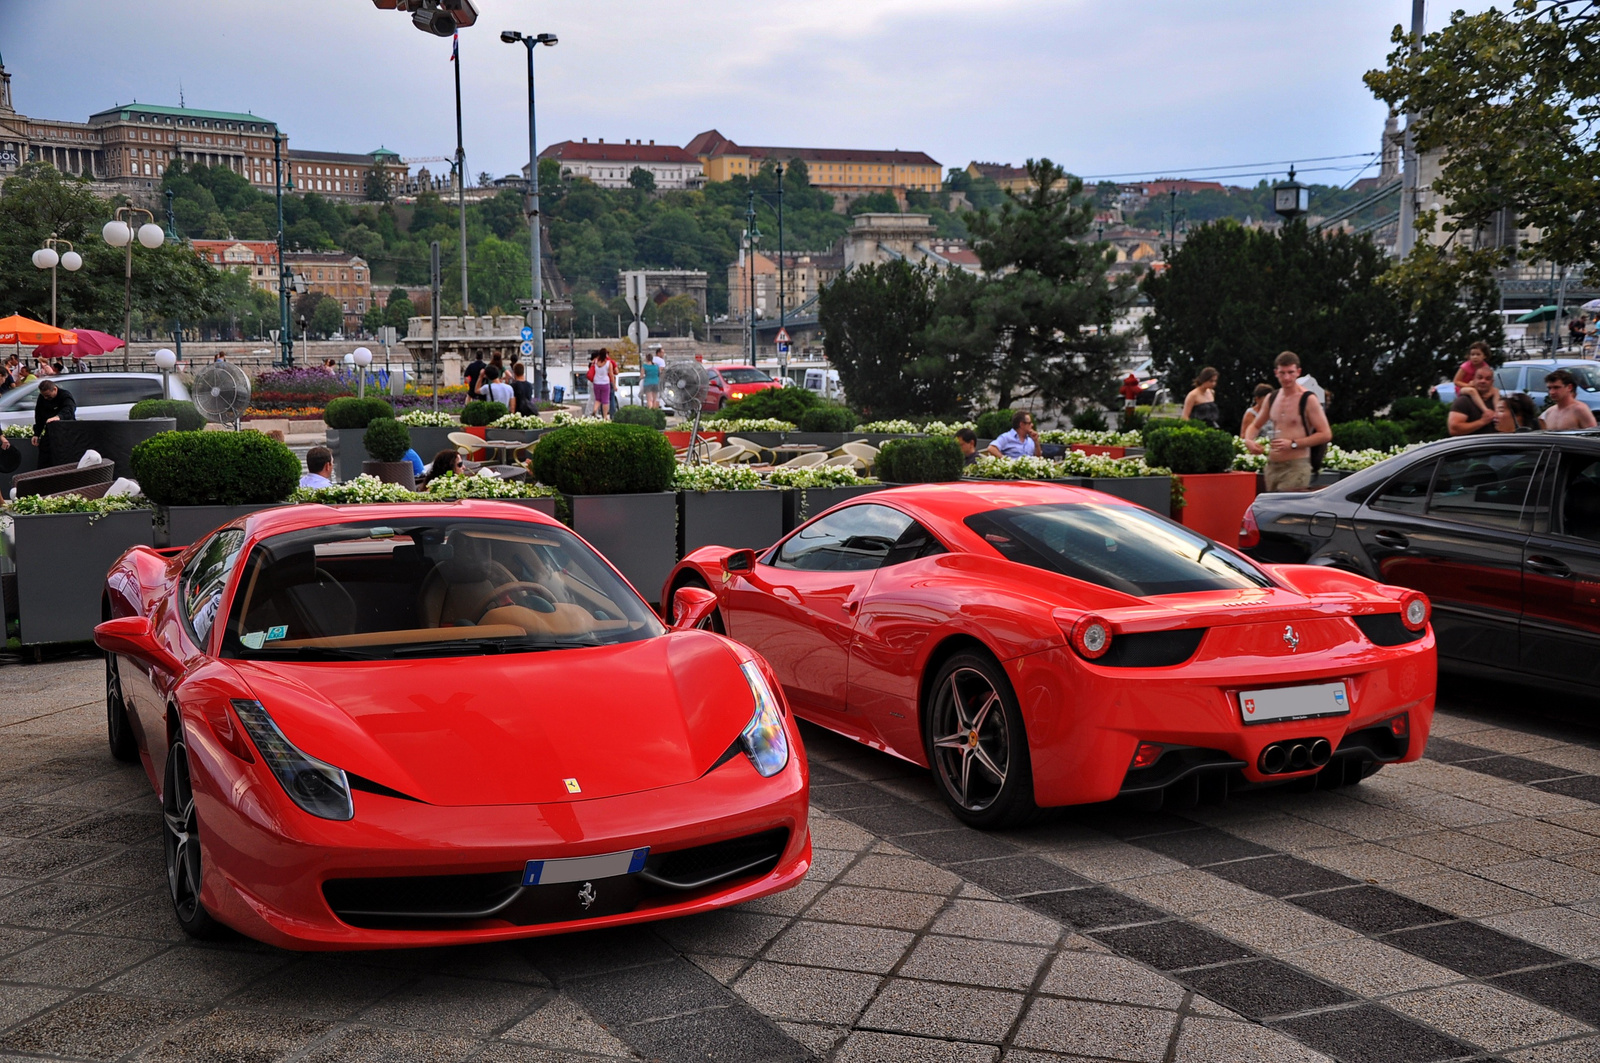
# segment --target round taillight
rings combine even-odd
[[[1110,648],[1112,635],[1109,625],[1100,617],[1091,614],[1080,618],[1073,627],[1071,640],[1076,651],[1082,656],[1088,659],[1096,659],[1103,656]]]
[[[1405,626],[1413,630],[1420,631],[1426,627],[1430,612],[1429,602],[1425,595],[1418,593],[1414,593],[1407,596],[1402,602],[1402,619]]]

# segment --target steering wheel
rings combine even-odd
[[[479,623],[487,612],[494,608],[515,604],[514,599],[522,595],[530,595],[536,597],[546,608],[540,608],[537,603],[528,606],[540,612],[554,612],[555,595],[542,583],[523,581],[512,581],[493,588],[475,609],[463,611],[468,615],[475,615]]]

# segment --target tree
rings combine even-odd
[[[630,173],[628,183],[635,189],[646,192],[653,192],[656,188],[656,181],[652,172],[642,167],[634,167]]]
[[[364,184],[365,198],[370,201],[386,203],[390,201],[392,194],[389,176],[379,164],[375,163],[366,172]]]
[[[692,295],[680,294],[665,299],[656,310],[662,323],[673,335],[694,335],[694,327],[700,320],[700,313],[698,305]]]
[[[362,317],[362,329],[369,334],[376,334],[380,328],[385,327],[385,310],[374,301]]]
[[[900,213],[899,202],[891,192],[883,191],[866,194],[851,202],[847,208],[847,214],[853,216],[863,213]]]
[[[1433,192],[1449,203],[1443,230],[1464,236],[1491,224],[1500,210],[1514,211],[1517,225],[1539,230],[1538,240],[1521,249],[1521,256],[1569,266],[1589,261],[1593,276],[1600,266],[1600,122],[1600,3],[1590,0],[1514,0],[1508,12],[1492,7],[1476,15],[1457,10],[1446,27],[1414,41],[1397,25],[1387,69],[1368,71],[1364,80],[1376,95],[1396,109],[1416,113],[1415,137],[1419,151],[1442,151],[1441,171],[1432,184]],[[1504,263],[1515,253],[1513,249],[1485,248],[1476,253],[1478,268]],[[1418,223],[1427,226],[1437,219],[1422,217]]]
[[[485,188],[490,187],[493,182],[493,177],[488,171],[483,171],[478,174],[477,179],[478,187]]]
[[[334,297],[324,296],[316,306],[310,320],[310,329],[326,337],[342,330],[344,317],[340,303]]]
[[[1439,248],[1425,247],[1402,267],[1391,268],[1386,253],[1363,234],[1313,232],[1298,222],[1278,232],[1248,229],[1228,220],[1193,229],[1164,272],[1148,277],[1142,285],[1154,308],[1146,325],[1155,361],[1174,394],[1183,394],[1203,366],[1216,367],[1221,377],[1216,393],[1224,425],[1239,422],[1256,382],[1272,382],[1272,360],[1284,349],[1299,354],[1303,368],[1329,390],[1331,418],[1343,421],[1370,416],[1398,397],[1421,394],[1462,360],[1473,338],[1498,339],[1493,283],[1470,280],[1461,264]]]
[[[396,328],[399,336],[403,338],[408,334],[409,319],[417,314],[417,309],[403,288],[393,290],[384,310],[383,324]]]

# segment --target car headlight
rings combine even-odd
[[[755,708],[753,716],[741,733],[740,740],[746,754],[760,775],[770,777],[782,770],[788,762],[789,750],[782,712],[777,700],[756,662],[746,662],[740,667],[754,696]]]
[[[353,805],[349,783],[344,771],[308,755],[289,742],[259,701],[233,699],[232,706],[266,764],[297,806],[312,815],[331,820],[349,820],[353,818]]]

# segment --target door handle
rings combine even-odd
[[[1406,549],[1409,545],[1409,540],[1407,536],[1399,532],[1388,530],[1380,530],[1375,535],[1375,539],[1381,545],[1395,549]]]
[[[857,613],[860,604],[859,600],[847,600],[842,603],[842,608],[847,614],[854,615]]]
[[[1571,570],[1566,564],[1556,559],[1542,556],[1535,555],[1528,557],[1525,561],[1525,567],[1535,572],[1545,575],[1561,578],[1571,577]]]

